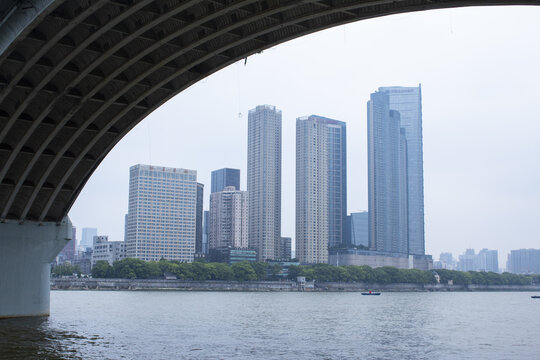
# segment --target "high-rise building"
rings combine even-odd
[[[407,227],[408,235],[408,250],[409,254],[420,255],[425,255],[424,216],[423,164],[422,112],[421,85],[417,87],[401,87],[397,86],[389,87],[380,87],[378,92],[383,92],[388,95],[390,106],[390,110],[398,111],[400,115],[400,126],[405,133],[406,144],[407,182],[407,215],[408,223]]]
[[[540,249],[520,249],[518,250],[512,250],[508,256],[507,267],[507,271],[512,273],[521,274],[540,274]]]
[[[498,256],[498,250],[491,250],[485,249],[480,250],[478,254],[479,262],[478,260],[479,266],[479,271],[494,272],[499,273]]]
[[[296,137],[297,143],[296,162],[296,254],[300,261],[306,263],[326,263],[328,259],[328,248],[343,244],[346,238],[346,123],[314,115],[310,116],[298,118],[296,124]]]
[[[127,257],[141,259],[147,261],[157,261],[162,258],[189,262],[193,261],[195,250],[196,216],[197,198],[197,174],[195,170],[190,170],[138,164],[130,168],[130,179],[128,216]]]
[[[208,242],[209,240],[209,249],[213,249],[226,247],[237,248],[248,248],[248,192],[235,190],[234,186],[224,187],[222,192],[215,192],[210,195],[210,212]]]
[[[203,253],[203,203],[204,189],[204,185],[200,183],[197,183],[197,187],[196,210],[196,221],[195,244],[195,251],[198,255]]]
[[[384,92],[377,92],[372,94],[368,106],[368,205],[369,227],[369,243],[370,249],[384,252],[401,253],[408,254],[408,240],[407,191],[406,143],[405,134],[400,125],[400,113],[390,109],[389,95]]]
[[[368,223],[369,219],[367,210],[362,212],[351,213],[349,217],[350,219],[350,245],[357,246],[361,246],[367,248],[369,247],[368,228]]]
[[[256,250],[258,262],[268,259],[274,259],[278,257],[279,243],[281,236],[281,165],[282,119],[281,111],[270,105],[261,105],[249,111],[248,118],[248,152],[247,175],[247,190],[249,194],[249,247]]]
[[[82,228],[82,235],[80,244],[80,248],[84,251],[87,248],[92,248],[93,244],[93,237],[97,235],[97,228]]]
[[[223,188],[233,186],[236,190],[240,190],[240,169],[224,168],[218,170],[212,171],[211,176],[211,193],[223,191]]]
[[[465,253],[461,255],[459,255],[458,268],[459,271],[478,271],[479,269],[479,260],[477,254],[475,254],[475,250],[473,249],[466,249]]]
[[[284,260],[290,260],[291,258],[291,245],[292,241],[291,237],[281,237],[280,242],[280,244],[279,259]]]

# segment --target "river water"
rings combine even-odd
[[[13,319],[0,321],[0,358],[5,359],[540,359],[540,299],[531,299],[532,293],[502,292],[446,293],[384,293],[380,296],[363,296],[359,293],[222,292],[86,291],[51,291],[51,317],[38,319]]]

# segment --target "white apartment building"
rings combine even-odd
[[[195,247],[197,188],[197,171],[191,170],[138,164],[130,168],[130,179],[127,236],[127,257],[138,258],[147,261],[158,261],[162,258],[187,262],[193,262]]]
[[[91,265],[93,268],[97,261],[103,260],[107,262],[112,265],[114,261],[123,260],[126,256],[126,245],[124,241],[108,241],[108,236],[93,236],[93,249],[91,261]]]

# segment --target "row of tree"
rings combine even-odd
[[[281,269],[279,265],[271,265],[266,263],[256,262],[244,262],[236,263],[230,266],[224,263],[208,263],[202,262],[184,263],[176,261],[161,260],[157,262],[146,262],[142,260],[130,258],[128,258],[114,262],[112,266],[107,261],[97,261],[92,270],[92,276],[95,278],[117,278],[140,279],[155,279],[162,278],[167,273],[175,275],[178,279],[203,281],[210,280],[243,281],[265,280],[275,278]]]
[[[243,262],[230,265],[223,263],[207,263],[203,262],[183,263],[176,261],[163,260],[155,262],[147,262],[137,259],[128,258],[116,262],[112,265],[105,261],[98,261],[92,270],[92,277],[97,278],[159,279],[163,277],[165,273],[174,274],[178,279],[199,281],[212,280],[241,281],[268,280],[276,280],[281,270],[280,265],[260,262]],[[288,270],[288,278],[294,280],[299,276],[305,276],[307,280],[315,280],[319,282],[355,282],[387,284],[392,283],[414,283],[425,284],[436,283],[435,272],[412,269],[400,269],[389,267],[372,268],[368,266],[334,266],[325,264],[289,266]],[[540,283],[540,276],[530,276],[507,273],[500,274],[489,272],[463,272],[443,269],[435,271],[440,277],[440,282],[446,285],[450,279],[457,285],[477,284],[482,285],[527,285],[533,283]]]

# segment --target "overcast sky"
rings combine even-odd
[[[144,120],[114,148],[90,179],[69,214],[79,233],[82,227],[97,227],[99,235],[109,235],[110,241],[123,240],[124,218],[128,205],[129,166],[139,163],[198,170],[198,181],[205,184],[205,210],[207,210],[211,171],[224,167],[241,168],[241,189],[246,190],[247,134],[247,112],[258,104],[272,104],[283,111],[282,236],[294,237],[295,145],[295,118],[315,114],[348,122],[348,212],[367,210],[367,184],[366,103],[371,93],[381,86],[422,86],[424,147],[425,224],[426,252],[438,260],[440,252],[449,251],[456,257],[467,248],[499,250],[500,267],[506,267],[506,255],[511,249],[540,247],[540,7],[484,7],[432,11],[398,15],[358,22],[324,31],[280,45],[231,66],[196,84],[162,106]]]

